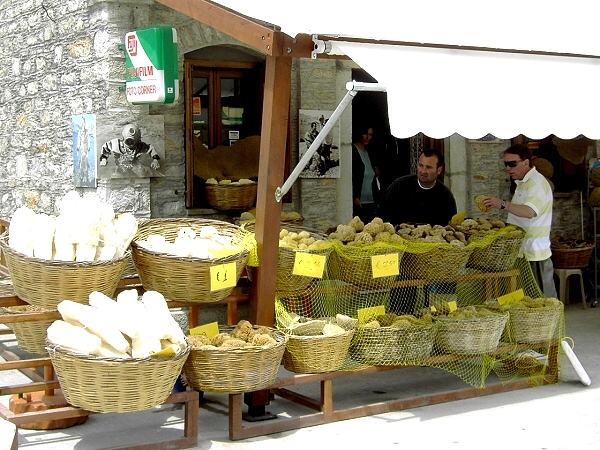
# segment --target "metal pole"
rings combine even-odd
[[[280,202],[283,197],[290,189],[322,143],[327,135],[335,125],[358,91],[385,92],[386,87],[378,83],[364,83],[351,81],[346,84],[347,92],[334,111],[327,122],[316,137],[282,186],[276,188],[275,195],[276,202]]]

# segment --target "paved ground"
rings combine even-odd
[[[200,411],[198,449],[301,449],[329,447],[355,449],[458,449],[564,449],[583,450],[600,448],[600,389],[600,356],[597,350],[600,336],[600,307],[584,310],[577,304],[566,307],[567,334],[575,339],[575,351],[593,381],[589,388],[579,383],[574,371],[564,358],[561,371],[561,384],[545,386],[345,421],[235,442],[228,441],[227,397],[207,394],[207,403]],[[21,448],[42,449],[97,449],[179,436],[182,429],[182,411],[167,406],[143,413],[93,415],[84,425],[62,430],[47,432],[20,430],[19,440]],[[443,390],[462,385],[455,377],[436,369],[404,369],[372,375],[347,378],[335,384],[336,402],[347,405],[397,398],[421,392]],[[283,415],[300,412],[295,405],[277,400],[270,405],[269,411]],[[20,382],[22,375],[16,372],[0,373],[0,385]],[[9,399],[0,397],[5,405]]]

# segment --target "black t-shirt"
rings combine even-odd
[[[452,217],[457,212],[456,203],[452,193],[446,186],[438,181],[432,189],[424,189],[419,186],[417,175],[407,175],[397,179],[388,187],[381,204],[380,216],[384,221],[388,221],[395,225],[402,223],[410,223],[447,225]]]

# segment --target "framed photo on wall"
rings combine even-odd
[[[340,178],[339,157],[339,126],[337,123],[327,135],[300,175],[301,178]],[[302,158],[331,116],[332,111],[314,110],[301,110],[299,112],[299,158]]]

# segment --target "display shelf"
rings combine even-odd
[[[416,366],[371,366],[356,370],[331,372],[318,374],[295,374],[278,378],[270,388],[272,394],[307,408],[313,412],[296,416],[279,417],[275,420],[243,424],[242,394],[229,394],[229,439],[238,440],[344,420],[458,400],[476,397],[538,386],[542,384],[553,384],[558,382],[558,363],[559,341],[534,344],[502,344],[494,354],[499,355],[513,352],[517,349],[527,350],[550,347],[547,371],[541,381],[528,378],[517,378],[511,381],[494,383],[481,388],[471,386],[400,399],[374,402],[351,407],[336,408],[333,396],[333,381],[349,377],[371,376],[378,372],[397,370],[409,370]],[[311,383],[320,383],[319,398],[312,398],[292,390],[292,387]],[[469,356],[449,355],[430,357],[430,363],[453,361],[470,358]]]
[[[55,390],[60,389],[60,384],[55,378],[52,364],[49,357],[22,359],[15,353],[2,349],[0,355],[6,361],[0,361],[0,371],[19,370],[31,380],[31,382],[0,387],[0,395],[20,395],[35,392],[42,392],[50,396],[55,395]],[[152,449],[182,449],[196,446],[198,442],[198,425],[199,391],[188,390],[184,392],[171,394],[163,404],[183,404],[185,409],[183,437],[156,443],[146,443],[120,448],[133,450]],[[25,423],[87,416],[95,413],[71,406],[25,413],[14,413],[4,406],[0,404],[0,416],[18,426]],[[237,287],[229,296],[220,302],[212,303],[226,305],[228,323],[235,324],[238,320],[238,305],[248,302],[248,296]],[[0,324],[61,318],[57,312],[28,312],[17,314],[0,314]],[[16,296],[9,279],[0,279],[0,307],[28,304]],[[198,312],[202,305],[182,302],[169,302],[169,308],[189,307],[188,319],[190,327],[196,326],[198,321]],[[138,277],[127,277],[120,281],[117,292],[127,289],[135,288],[142,292],[143,288]],[[11,329],[5,329],[2,334],[12,334]],[[43,368],[43,377],[38,372],[39,368]]]

